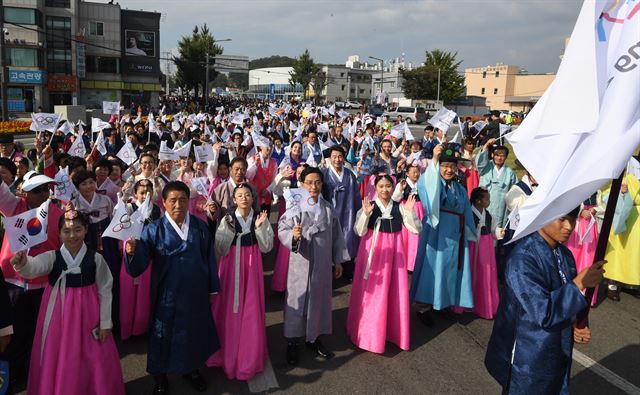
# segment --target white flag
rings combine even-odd
[[[62,115],[50,113],[32,113],[31,116],[32,122],[31,127],[36,131],[48,131],[53,132],[57,129],[61,116]]]
[[[106,128],[110,128],[112,126],[109,123],[104,121],[99,118],[91,118],[91,129],[92,133],[95,133],[101,131]]]
[[[191,179],[191,185],[194,190],[200,195],[204,197],[209,198],[209,194],[208,193],[210,185],[209,182],[208,177],[195,177]]]
[[[174,149],[174,150],[178,155],[180,157],[188,157],[190,154],[192,142],[192,140],[189,140],[188,142],[181,147],[177,149]]]
[[[585,1],[555,79],[518,129],[508,138],[519,160],[540,184],[519,210],[520,221],[513,240],[536,231],[546,224],[569,212],[609,181],[619,176],[640,141],[640,69],[638,65],[640,16],[637,12],[637,2],[616,2],[612,7],[606,2]],[[585,115],[566,123],[566,115],[576,111]]]
[[[450,127],[453,121],[457,115],[454,111],[450,110],[443,106],[436,114],[427,121],[430,124],[446,133]]]
[[[78,135],[73,142],[69,149],[67,153],[72,156],[83,157],[86,155],[86,148],[83,140],[82,135]]]
[[[167,141],[163,140],[160,145],[159,154],[159,159],[162,160],[170,160],[175,161],[179,160],[179,155],[172,149],[167,146]]]
[[[318,124],[317,129],[319,134],[327,134],[329,131],[329,125],[326,121],[325,123]]]
[[[128,212],[125,204],[122,199],[118,199],[110,224],[104,231],[102,235],[104,237],[109,237],[124,241],[128,240],[130,238],[139,239],[144,225],[144,219],[140,211],[140,206],[134,213],[130,214]]]
[[[6,236],[9,242],[10,251],[14,254],[45,242],[48,238],[47,234],[48,218],[48,209],[50,200],[47,200],[38,207],[15,216],[11,217],[5,217],[3,221]]]
[[[194,150],[195,158],[196,162],[207,162],[215,160],[215,157],[212,145],[210,144],[203,144],[198,146],[194,146]]]
[[[156,122],[154,118],[152,113],[149,113],[148,121],[149,133],[154,133],[158,135],[160,137],[162,137],[162,131],[157,127]]]
[[[68,171],[68,165],[67,167],[61,168],[56,174],[54,179],[56,183],[54,189],[54,197],[59,200],[67,202],[72,200],[77,195],[77,191],[75,187],[70,178]]]
[[[68,133],[73,133],[74,130],[72,122],[66,121],[57,129],[61,131],[66,135],[70,134]]]
[[[118,115],[120,112],[120,104],[119,100],[118,102],[103,101],[103,114],[107,114],[111,115],[113,114]]]
[[[391,128],[390,133],[390,135],[399,139],[403,138],[405,134],[405,130],[403,122],[399,124],[395,125]]]
[[[117,157],[124,161],[127,165],[131,165],[137,159],[137,155],[133,146],[130,140],[126,137],[126,142],[117,154]]]
[[[304,188],[290,188],[284,190],[283,196],[285,200],[286,204],[286,208],[287,212],[292,211],[291,215],[292,214],[296,214],[302,212],[310,212],[317,213],[320,209],[320,205],[312,199],[308,191]]]
[[[633,175],[636,179],[640,181],[640,162],[633,157],[631,157],[627,165],[627,173]]]
[[[270,141],[268,138],[261,135],[255,132],[251,132],[251,138],[254,142],[254,146],[259,148],[262,147],[270,147]]]
[[[94,144],[95,149],[99,151],[101,155],[105,155],[107,154],[107,150],[104,139],[104,135],[101,131],[98,135]]]

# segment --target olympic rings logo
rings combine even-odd
[[[119,220],[119,223],[115,225],[112,229],[113,233],[117,233],[123,230],[130,228],[132,225],[130,216],[127,214],[123,214]]]
[[[35,119],[39,124],[47,126],[56,123],[56,118],[49,116],[37,116]]]
[[[60,181],[56,182],[56,186],[55,187],[58,192],[61,196],[65,194],[67,190],[67,186],[70,180],[69,176],[65,174],[60,177]]]

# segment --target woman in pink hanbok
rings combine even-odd
[[[416,185],[420,176],[420,167],[415,163],[408,166],[406,173],[407,177],[399,182],[396,186],[392,199],[397,202],[406,202],[410,196],[415,196],[416,202],[420,203],[420,199],[418,194]],[[412,233],[406,226],[403,226],[402,233],[407,261],[407,270],[413,273],[420,235]],[[425,210],[423,204],[414,204],[414,211],[421,222],[425,214]]]
[[[273,245],[274,234],[265,211],[259,214],[254,212],[252,208],[253,203],[252,190],[245,184],[240,184],[234,189],[233,198],[237,207],[234,213],[224,216],[216,232],[215,242],[216,254],[222,257],[218,266],[221,288],[212,305],[212,311],[221,345],[219,350],[211,356],[207,362],[207,366],[221,366],[229,379],[248,380],[264,370],[268,355],[266,335],[266,324],[263,277],[262,253],[270,251]]]
[[[359,348],[376,353],[384,353],[386,341],[390,341],[403,350],[408,350],[410,343],[409,331],[410,323],[409,313],[410,309],[407,264],[402,233],[403,224],[412,232],[418,234],[422,228],[414,209],[415,197],[411,195],[405,204],[401,205],[391,199],[393,180],[390,175],[378,175],[375,180],[377,197],[373,203],[365,199],[361,210],[357,213],[354,231],[362,237],[355,264],[355,269],[347,319],[347,333],[353,343]]]
[[[504,230],[496,228],[491,216],[487,209],[490,204],[490,196],[489,191],[483,188],[475,188],[471,194],[472,209],[478,242],[469,241],[470,264],[472,283],[473,302],[474,306],[472,311],[481,318],[488,319],[493,319],[497,311],[499,300],[497,269],[495,254],[494,239],[500,239],[504,237]]]
[[[89,226],[89,218],[75,210],[69,210],[59,219],[59,233],[63,246],[58,250],[48,251],[34,257],[27,257],[24,251],[17,253],[10,261],[17,273],[26,278],[33,278],[48,275],[48,282],[44,291],[36,328],[30,364],[27,391],[31,395],[83,395],[88,394],[109,395],[125,394],[119,355],[111,331],[112,327],[111,312],[113,279],[109,267],[102,256],[89,248],[84,242]]]

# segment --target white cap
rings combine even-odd
[[[55,180],[47,176],[38,173],[34,171],[29,171],[24,175],[23,179],[24,181],[22,185],[22,191],[28,192],[44,184],[55,183]]]

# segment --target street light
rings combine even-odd
[[[379,61],[381,65],[381,72],[380,91],[381,97],[382,99],[383,87],[384,69],[384,60],[376,57],[370,56],[368,57],[371,58],[371,59]]]
[[[210,55],[209,50],[207,47],[206,62],[205,84],[204,91],[206,92],[203,96],[203,104],[206,105],[209,93],[208,87],[209,81],[209,63]],[[233,40],[230,38],[225,38],[227,39],[213,40],[212,44],[214,44],[220,42],[228,42]]]

